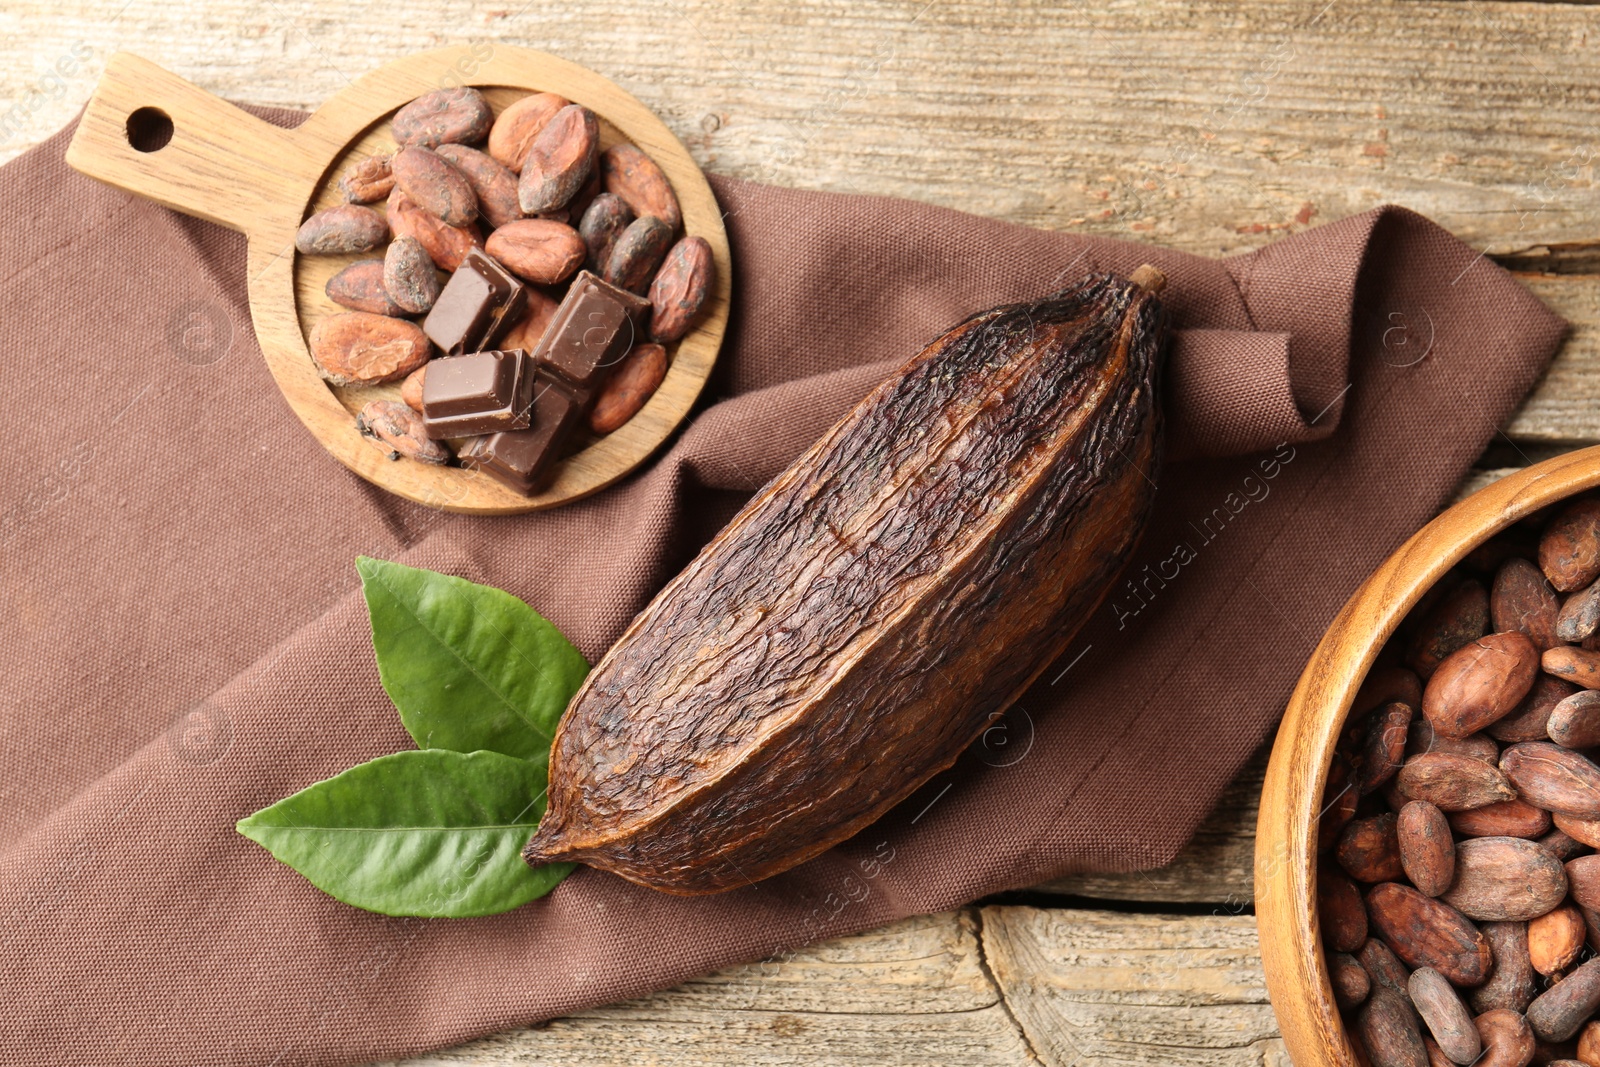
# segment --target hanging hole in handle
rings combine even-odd
[[[128,142],[137,152],[148,153],[157,151],[169,144],[174,132],[174,124],[169,115],[158,108],[146,106],[136,109],[127,118],[125,131]]]

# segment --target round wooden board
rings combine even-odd
[[[705,177],[680,141],[649,109],[607,79],[587,69],[544,53],[502,45],[475,44],[449,47],[404,58],[365,75],[331,98],[298,128],[287,131],[263,122],[140,58],[122,53],[111,58],[68,151],[68,163],[88,175],[247,233],[250,307],[258,339],[274,377],[296,414],[330,453],[358,474],[385,489],[426,505],[466,513],[518,513],[555,506],[596,492],[629,473],[659,448],[687,415],[714,366],[728,320],[733,265],[720,209]],[[466,84],[482,89],[496,111],[529,92],[551,91],[590,108],[601,118],[602,148],[631,140],[662,166],[681,204],[685,234],[703,237],[712,248],[717,278],[696,327],[673,347],[668,377],[631,422],[568,456],[545,491],[528,498],[477,472],[391,459],[356,431],[353,413],[371,398],[398,396],[398,385],[336,388],[322,380],[308,351],[306,336],[319,317],[339,310],[323,293],[326,279],[358,256],[301,256],[293,249],[294,232],[309,213],[340,202],[336,182],[350,162],[394,148],[388,120],[395,110],[427,91]],[[128,144],[128,115],[153,106],[172,118],[173,138],[157,151],[140,152]]]

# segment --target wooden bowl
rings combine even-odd
[[[1600,446],[1550,459],[1499,480],[1441,514],[1401,546],[1355,593],[1333,621],[1307,665],[1288,706],[1273,749],[1261,797],[1255,858],[1255,893],[1262,959],[1269,993],[1287,1049],[1296,1067],[1358,1067],[1332,994],[1319,928],[1315,900],[1317,818],[1337,739],[1358,690],[1381,648],[1423,594],[1477,545],[1536,510],[1600,484]]]
[[[517,513],[554,506],[596,492],[627,474],[661,445],[685,417],[709,376],[726,329],[732,263],[720,209],[705,178],[678,138],[644,105],[599,74],[545,53],[498,44],[454,46],[407,57],[365,75],[332,97],[295,130],[285,130],[257,118],[139,57],[121,52],[110,59],[66,154],[67,163],[91,177],[246,234],[250,309],[260,346],[281,392],[302,422],[335,458],[372,483],[426,505],[468,513]],[[338,388],[320,378],[307,346],[308,331],[320,317],[337,309],[322,291],[328,277],[359,256],[301,256],[294,249],[295,230],[310,213],[341,202],[336,184],[349,162],[393,148],[388,119],[399,107],[427,91],[461,85],[479,87],[497,112],[512,100],[535,91],[551,91],[591,108],[601,120],[601,148],[630,140],[662,166],[681,204],[685,233],[706,238],[713,251],[717,278],[696,327],[677,344],[668,375],[650,401],[630,422],[565,459],[552,483],[537,496],[525,497],[489,478],[464,469],[392,460],[357,433],[353,414],[370,399],[398,397],[398,385]]]

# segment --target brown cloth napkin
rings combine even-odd
[[[1564,325],[1499,269],[1426,220],[1401,208],[1370,211],[1225,261],[1015,226],[904,201],[798,192],[719,179],[737,264],[735,321],[703,409],[651,465],[599,497],[540,515],[475,519],[422,510],[367,486],[326,455],[280,399],[252,340],[241,237],[99,185],[63,165],[68,130],[0,170],[6,447],[0,451],[0,677],[4,677],[0,756],[0,1031],[6,1064],[331,1064],[401,1056],[655,989],[736,961],[776,960],[801,944],[1071,871],[1147,868],[1169,860],[1270,730],[1324,624],[1367,572],[1440,506],[1554,353]],[[650,596],[735,510],[888,370],[965,314],[1149,259],[1165,271],[1177,334],[1168,380],[1175,460],[1161,471],[1156,518],[1129,573],[1059,662],[964,759],[859,838],[780,878],[716,897],[681,900],[582,869],[547,898],[500,917],[454,921],[381,918],[334,902],[232,829],[237,818],[359,761],[411,746],[379,684],[352,560],[370,553],[497,584],[528,600],[596,659]]]

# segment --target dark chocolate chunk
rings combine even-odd
[[[532,360],[522,350],[477,352],[435,359],[428,366],[422,390],[422,411],[429,438],[438,439],[479,435],[504,430],[521,430],[529,426],[534,381]]]
[[[521,493],[530,495],[542,487],[553,473],[563,445],[583,413],[581,403],[548,373],[536,373],[531,423],[527,429],[498,432],[472,438],[459,454],[463,466],[486,473]]]
[[[555,373],[585,401],[598,389],[612,369],[632,347],[643,316],[650,310],[649,301],[604,281],[589,271],[582,271],[576,277],[532,355],[541,366]]]
[[[490,348],[525,313],[527,296],[523,283],[479,248],[474,247],[467,252],[460,265],[443,288],[423,323],[423,331],[439,348],[452,355]]]

